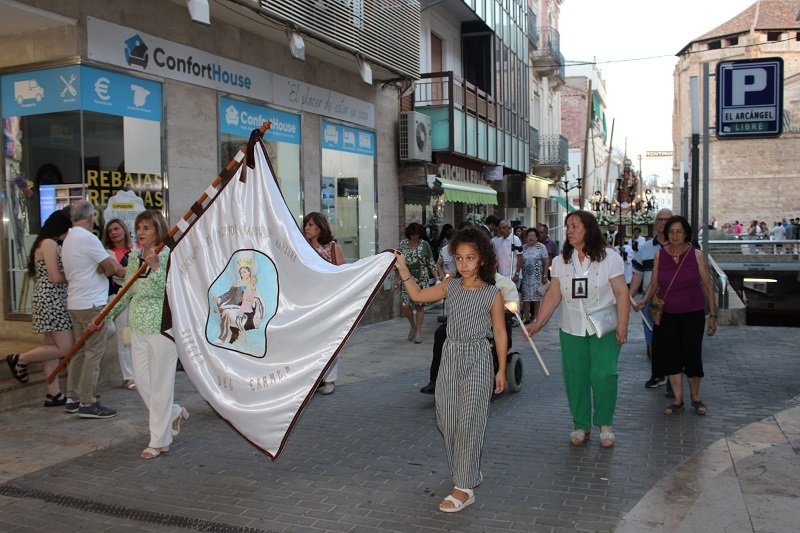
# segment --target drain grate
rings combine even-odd
[[[10,485],[0,485],[0,495],[16,498],[25,498],[34,499],[57,505],[82,511],[135,521],[173,527],[177,527],[199,531],[219,533],[263,533],[267,530],[254,528],[234,526],[217,522],[128,508],[120,505],[106,504],[84,499],[49,492],[35,489],[26,489]]]

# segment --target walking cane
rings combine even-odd
[[[524,325],[521,317],[519,314],[518,304],[514,301],[504,303],[506,308],[515,315],[524,333],[523,334],[526,338],[531,346],[546,376],[550,376],[549,371],[544,362],[538,350]]]

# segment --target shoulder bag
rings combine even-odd
[[[584,307],[584,311],[595,332],[597,337],[601,338],[607,334],[615,331],[617,327],[617,308],[616,303],[592,312],[590,314]]]
[[[656,293],[652,298],[648,306],[648,313],[655,325],[660,325],[660,324],[664,309],[665,301],[664,299],[669,291],[683,263],[691,250],[690,248],[685,254],[664,294],[664,298],[660,298]]]

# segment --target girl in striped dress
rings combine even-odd
[[[447,338],[444,345],[441,365],[436,384],[436,402],[437,424],[443,436],[448,463],[454,485],[453,491],[438,505],[441,512],[458,512],[475,501],[473,489],[481,483],[480,461],[492,392],[502,393],[506,383],[505,377],[508,341],[504,318],[503,297],[494,283],[496,258],[492,244],[482,231],[468,228],[456,233],[449,242],[449,250],[455,260],[457,275],[453,278],[447,277],[440,285],[421,289],[414,280],[401,254],[396,252],[396,266],[403,285],[414,302],[426,303],[448,298]],[[488,336],[494,337],[499,367],[494,377],[493,359]]]

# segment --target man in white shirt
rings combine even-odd
[[[492,243],[495,249],[498,264],[497,271],[499,274],[512,280],[515,284],[518,283],[522,264],[522,245],[519,238],[512,234],[511,228],[509,224],[506,220],[501,220],[498,225],[499,236],[493,238]]]
[[[103,308],[108,300],[108,276],[124,277],[125,270],[103,246],[101,242],[91,231],[94,225],[94,207],[89,201],[79,201],[71,206],[70,214],[73,226],[69,231],[62,245],[62,261],[68,284],[67,307],[73,323],[73,332],[76,339],[82,336],[90,323]],[[107,339],[113,330],[108,327],[104,327],[89,337],[83,346],[70,360],[68,366],[66,412],[77,413],[80,418],[110,418],[116,416],[116,411],[103,406],[96,400],[95,393],[102,359],[105,353]]]
[[[637,297],[639,290],[646,292],[652,277],[655,256],[663,246],[668,244],[667,237],[664,232],[666,223],[673,214],[669,208],[659,210],[653,224],[653,239],[647,241],[635,252],[632,263],[633,273],[629,289],[630,298]],[[652,347],[652,332],[643,322],[643,328],[645,336],[648,356],[651,361],[651,377],[645,384],[645,388],[654,388],[666,383],[668,390],[668,395],[671,391],[671,386],[664,376],[656,376],[653,368]],[[640,311],[652,323],[647,306]]]

